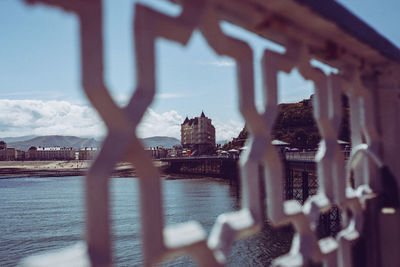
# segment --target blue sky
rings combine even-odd
[[[56,9],[42,6],[26,6],[19,0],[0,0],[0,137],[25,135],[66,134],[85,136],[100,136],[104,134],[104,128],[87,102],[81,90],[79,68],[79,41],[78,23],[75,16]],[[212,119],[217,129],[217,139],[227,139],[236,135],[243,126],[243,121],[237,109],[237,100],[234,62],[228,58],[219,57],[209,48],[200,33],[196,32],[186,48],[164,40],[159,40],[156,47],[157,59],[157,96],[139,130],[141,136],[165,135],[179,137],[179,125],[186,115],[192,117],[200,115],[202,110]],[[114,98],[121,104],[125,103],[135,87],[135,75],[132,30],[131,26],[134,2],[143,2],[169,14],[178,14],[180,9],[160,0],[148,1],[120,0],[104,0],[105,8],[105,81]],[[340,2],[371,25],[395,44],[400,46],[400,32],[397,28],[397,12],[400,8],[400,1],[342,0]],[[308,97],[312,92],[312,83],[303,80],[296,72],[289,75],[279,75],[281,102],[296,102]],[[281,48],[226,23],[221,26],[226,33],[249,41],[254,50],[257,63],[264,48],[279,50]],[[256,83],[257,96],[261,96],[261,81],[260,72],[256,64]],[[257,103],[261,109],[261,97]]]

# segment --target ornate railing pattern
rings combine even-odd
[[[264,166],[268,217],[274,225],[291,223],[296,231],[290,252],[274,261],[274,266],[303,266],[310,260],[322,262],[328,266],[353,266],[352,246],[363,231],[363,226],[371,214],[365,215],[366,200],[383,191],[377,169],[385,164],[399,177],[399,168],[393,158],[396,138],[400,125],[398,118],[393,117],[399,110],[399,51],[334,1],[279,0],[189,0],[175,1],[183,8],[179,16],[171,17],[140,4],[136,4],[133,28],[135,47],[137,79],[136,89],[126,107],[119,107],[112,99],[104,83],[103,69],[102,0],[24,0],[28,3],[42,3],[75,13],[79,17],[81,37],[82,82],[85,93],[107,126],[108,132],[101,151],[86,177],[86,234],[84,243],[59,253],[29,258],[23,263],[27,266],[61,266],[62,261],[70,266],[108,266],[112,263],[108,179],[116,163],[123,159],[130,162],[136,167],[139,178],[143,253],[146,266],[184,254],[190,254],[200,266],[221,266],[227,262],[231,246],[235,240],[248,237],[258,232],[264,220],[258,185],[260,163]],[[240,172],[242,188],[242,209],[238,211],[219,215],[209,237],[199,223],[192,221],[178,225],[165,227],[163,215],[160,176],[136,135],[135,130],[156,92],[154,43],[158,37],[186,45],[194,30],[199,30],[216,54],[230,57],[236,61],[239,96],[239,108],[251,134],[248,144],[249,148],[240,159]],[[271,143],[271,131],[277,111],[278,88],[277,79],[278,72],[291,72],[296,67],[302,76],[315,84],[314,116],[322,136],[322,142],[316,157],[319,181],[319,193],[309,198],[302,207],[297,201],[285,201],[283,194],[283,170],[279,156]],[[225,34],[219,25],[223,19],[285,46],[284,54],[266,50],[261,61],[264,83],[264,112],[260,113],[256,110],[253,74],[253,53],[248,43]],[[363,155],[376,155],[375,160],[351,158],[349,166],[354,170],[354,189],[348,181],[343,154],[336,140],[341,115],[340,93],[346,93],[350,98],[352,145]],[[336,204],[342,210],[343,228],[335,238],[331,237],[318,240],[315,231],[319,213]],[[326,74],[310,64],[310,59],[317,59],[337,69],[337,73]],[[398,217],[398,209],[394,209],[393,215]]]

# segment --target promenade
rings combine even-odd
[[[93,161],[85,160],[75,160],[73,161],[0,161],[0,178],[32,177],[53,177],[76,176],[85,176]],[[113,177],[132,177],[136,176],[135,168],[129,163],[122,162],[117,165],[112,174]],[[156,167],[159,163],[155,163]]]

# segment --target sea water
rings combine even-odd
[[[45,178],[33,178],[22,178],[0,179],[0,266],[16,266],[21,259],[27,256],[72,245],[81,240],[84,234],[84,196],[83,177]],[[228,181],[214,178],[202,178],[200,179],[187,179],[163,180],[164,217],[167,225],[193,220],[199,221],[209,234],[217,216],[221,213],[237,210],[241,207],[237,186],[231,185]],[[138,179],[134,178],[110,178],[112,208],[113,248],[114,266],[143,266],[140,238],[140,211],[138,189]],[[267,223],[262,232],[251,238],[236,243],[232,249],[229,266],[268,266],[272,259],[289,250],[291,234],[288,230],[273,230]],[[196,266],[188,256],[159,266]]]

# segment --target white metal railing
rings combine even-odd
[[[371,266],[400,266],[400,260],[396,253],[388,254],[379,246],[383,242],[390,242],[398,251],[400,242],[387,232],[397,230],[392,228],[399,216],[399,208],[393,208],[391,213],[382,213],[380,208],[370,208],[376,193],[382,193],[382,184],[374,162],[366,158],[357,161],[358,165],[353,165],[355,189],[347,181],[344,158],[336,139],[341,116],[340,96],[342,92],[349,96],[351,111],[351,135],[353,148],[364,144],[370,153],[377,155],[399,180],[400,170],[395,158],[398,150],[399,115],[399,110],[399,73],[400,51],[334,1],[290,0],[187,0],[175,1],[183,8],[180,16],[172,17],[136,3],[133,29],[135,45],[137,80],[136,90],[127,106],[120,108],[112,99],[104,83],[103,66],[102,0],[24,0],[28,3],[42,3],[75,13],[80,21],[82,80],[85,93],[107,126],[108,132],[99,155],[86,176],[86,229],[85,242],[62,252],[39,257],[31,257],[24,261],[24,266],[95,266],[111,266],[111,243],[108,178],[117,162],[123,159],[130,161],[136,167],[139,178],[143,253],[146,266],[184,254],[190,254],[200,266],[220,266],[226,264],[230,249],[235,240],[249,237],[260,230],[263,222],[258,181],[260,164],[264,166],[268,217],[274,225],[291,223],[296,231],[290,252],[274,261],[274,266],[301,266],[311,259],[329,266],[353,266],[354,257],[352,247],[370,221],[378,217],[377,239],[364,235],[368,254],[362,255]],[[135,129],[156,93],[154,43],[158,37],[186,45],[194,30],[199,30],[216,53],[236,60],[239,107],[251,134],[247,150],[240,160],[240,172],[242,188],[242,207],[240,211],[220,214],[208,238],[201,224],[193,221],[170,227],[164,227],[160,176],[136,135]],[[283,194],[283,176],[280,158],[271,142],[271,131],[277,111],[277,74],[282,71],[288,73],[296,67],[302,76],[315,84],[314,116],[322,136],[322,142],[316,157],[319,181],[319,193],[307,200],[302,207],[295,201],[285,201]],[[247,42],[225,35],[219,25],[224,20],[278,43],[287,49],[283,54],[266,50],[261,61],[264,83],[264,114],[257,111],[254,97],[253,52]],[[315,231],[318,215],[333,204],[341,208],[344,228],[337,236],[318,240]],[[325,74],[319,69],[310,65],[310,59],[317,59],[337,69],[337,74]],[[382,256],[374,262],[367,260],[378,253]]]

